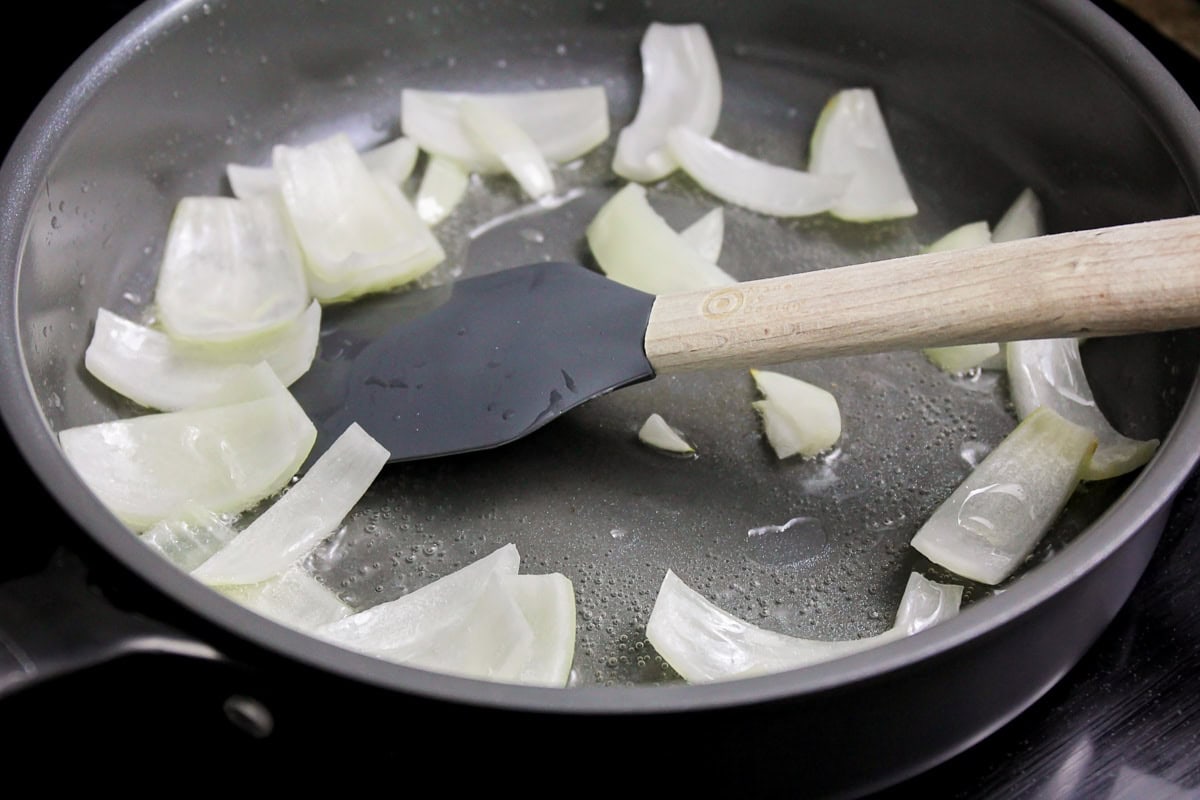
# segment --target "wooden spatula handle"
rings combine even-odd
[[[1200,326],[1200,215],[1051,235],[952,252],[926,254],[748,282],[722,288],[659,296],[654,303],[645,337],[646,354],[658,373],[717,367],[745,367],[789,361],[958,344],[1081,335],[1118,335]]]

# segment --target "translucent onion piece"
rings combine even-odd
[[[645,421],[638,432],[639,440],[651,447],[668,452],[684,454],[695,453],[694,448],[657,413],[652,413]]]
[[[418,647],[439,629],[471,607],[479,600],[492,573],[517,575],[521,559],[515,545],[508,544],[480,559],[394,600],[382,603],[333,623],[319,627],[316,632],[321,637],[349,648],[386,658],[409,652]]]
[[[497,157],[526,193],[533,199],[538,199],[554,191],[554,177],[546,160],[538,149],[536,144],[513,119],[501,110],[473,98],[463,100],[460,109],[460,119],[470,138],[479,146]]]
[[[192,576],[210,585],[256,584],[274,577],[307,556],[321,541],[335,531],[345,517],[366,492],[389,458],[389,452],[356,423],[352,423],[311,466],[299,480],[226,546],[192,572]]]
[[[404,182],[413,171],[419,151],[415,142],[405,137],[398,137],[390,141],[360,153],[364,164],[373,174],[398,185]],[[279,176],[273,166],[254,167],[228,163],[226,171],[231,190],[236,197],[243,198],[279,191],[280,186]]]
[[[685,127],[703,136],[710,136],[716,128],[722,103],[722,85],[717,60],[705,28],[699,24],[670,25],[661,23],[650,23],[640,44],[643,80],[638,108],[633,121],[619,133],[612,166],[615,173],[631,181],[646,182],[662,179],[678,167],[667,147],[667,132],[674,127]]]
[[[1065,418],[1091,430],[1100,444],[1085,466],[1082,474],[1083,480],[1103,480],[1121,475],[1143,466],[1152,457],[1159,443],[1158,439],[1139,440],[1127,437],[1115,430],[1096,403],[1082,363],[1078,340],[1069,338],[1009,342],[1007,349],[1007,359],[1010,396],[1019,418],[1030,416],[1039,406],[1047,406]]]
[[[807,216],[828,211],[846,191],[849,181],[845,176],[817,174],[768,163],[735,151],[711,139],[684,128],[676,128],[667,133],[668,150],[682,169],[703,188],[720,199],[762,214],[781,217]]]
[[[945,372],[959,374],[981,367],[986,362],[993,363],[1001,348],[998,343],[982,343],[978,344],[959,345],[925,348],[922,352],[931,362]],[[983,246],[991,243],[991,232],[987,221],[978,221],[962,225],[946,234],[925,248],[925,252],[942,252],[967,249]]]
[[[401,122],[405,134],[427,152],[447,157],[472,172],[491,174],[502,173],[507,169],[496,155],[473,141],[461,124],[460,107],[464,99],[472,98],[508,116],[531,138],[544,158],[553,163],[560,164],[579,158],[604,142],[610,134],[607,98],[603,87],[580,87],[567,89],[543,90],[514,93],[469,93],[428,91],[405,89],[401,97]]]
[[[430,270],[445,258],[444,250],[396,185],[373,177],[343,133],[300,148],[281,146],[274,147],[274,165],[280,176],[282,197],[303,248],[312,294],[323,302],[347,300],[365,293],[392,288],[411,281]]]
[[[714,264],[718,262],[723,244],[724,226],[724,209],[719,206],[710,211],[686,228],[679,232],[680,237],[703,259]]]
[[[1035,193],[1027,187],[1018,196],[996,224],[991,237],[992,242],[1004,242],[1043,235],[1045,231],[1042,207]]]
[[[276,329],[295,319],[310,302],[300,248],[274,195],[243,199],[220,197],[186,197],[178,201],[170,224],[155,293],[156,311],[164,329],[174,338],[204,342],[228,342],[247,339]]]
[[[831,449],[841,436],[841,414],[836,398],[826,390],[792,376],[764,370],[752,369],[751,374],[764,399],[752,403],[753,408],[760,414],[766,436],[778,458],[783,459],[799,454],[805,457],[811,457]]]
[[[1022,420],[1012,432],[999,443],[925,522],[911,541],[912,547],[932,561],[961,576],[986,584],[998,584],[1010,576],[1021,564],[1049,528],[1079,483],[1081,473],[1097,444],[1093,431],[1065,419],[1047,407],[1041,407]]]
[[[851,221],[871,221],[914,216],[917,208],[897,157],[874,91],[868,88],[853,88],[838,92],[828,101],[817,122],[811,139],[809,170],[815,174],[851,176],[850,186],[830,211],[834,216]]]
[[[286,388],[271,374],[276,388],[266,397],[226,405],[154,414],[70,428],[58,433],[66,457],[85,483],[115,515],[136,531],[146,530],[161,520],[181,518],[189,506],[198,505],[218,513],[242,511],[282,489],[303,463],[316,439],[316,428]]]
[[[141,535],[141,540],[184,571],[190,571],[201,564],[235,537],[237,532],[224,515],[217,514],[197,506],[193,505],[185,510],[179,519],[161,520]]]
[[[576,606],[573,585],[561,572],[541,575],[499,575],[500,584],[515,600],[534,634],[528,661],[512,679],[520,683],[561,687],[567,684],[574,658],[576,635]]]
[[[147,408],[169,411],[210,404],[221,389],[257,363],[265,360],[283,384],[288,386],[309,369],[315,356],[319,337],[321,308],[316,300],[297,319],[277,331],[244,344],[204,347],[190,347],[175,341],[163,333],[122,318],[105,309],[98,311],[93,335],[84,357],[85,366],[92,375],[115,391]]]
[[[282,624],[310,633],[320,626],[331,623],[350,615],[354,611],[300,565],[294,565],[272,579],[253,585],[229,585],[213,587],[220,593],[262,615]]]
[[[428,159],[417,193],[415,203],[418,215],[428,225],[435,225],[447,217],[461,201],[469,184],[469,173],[455,162],[442,156],[434,155]]]
[[[647,200],[645,187],[630,182],[607,201],[587,228],[587,240],[593,256],[608,277],[637,289],[654,294],[660,294],[729,285],[737,281],[715,264],[704,259],[652,209]]]
[[[769,674],[811,665],[870,649],[915,633],[956,615],[961,603],[962,586],[932,583],[915,572],[910,575],[894,626],[881,634],[854,640],[828,641],[794,637],[755,626],[728,613],[688,586],[669,569],[657,595],[646,629],[647,638],[661,656],[689,683],[704,683]]]

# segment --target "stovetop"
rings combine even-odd
[[[877,796],[886,800],[910,796],[968,800],[980,798],[1200,798],[1200,474],[1196,472],[1181,491],[1157,552],[1127,605],[1083,659],[1046,696],[1012,722],[956,758]],[[142,665],[108,667],[44,696],[58,703],[45,716],[62,719],[62,730],[77,744],[94,734],[139,732],[156,737],[178,736],[187,769],[205,768],[203,750],[189,750],[187,737],[223,737],[233,741],[248,734],[230,724],[219,710],[222,689],[217,678],[179,674],[172,679],[173,686],[189,685],[162,703],[142,704],[120,700],[129,688],[157,678]],[[45,9],[34,15],[47,25],[60,16],[36,43],[36,54],[11,65],[0,135],[7,144],[51,84],[90,43],[137,3],[125,1],[80,3],[58,11]],[[1143,41],[1196,99],[1200,99],[1200,66],[1193,55],[1130,11],[1138,0],[1118,4],[1104,1],[1099,4]],[[0,576],[19,568],[22,560],[42,560],[57,538],[51,531],[49,537],[17,544],[0,567]],[[33,503],[50,501],[40,488],[31,486],[11,496],[33,497]],[[12,464],[17,458],[5,436],[0,441]],[[5,708],[0,705],[0,743],[5,739]],[[1180,0],[1181,4],[1198,14],[1196,0]],[[129,740],[130,757],[137,759],[138,741]],[[17,723],[28,722],[28,709],[15,715]]]

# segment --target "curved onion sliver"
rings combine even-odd
[[[428,160],[418,188],[415,204],[418,215],[428,225],[435,225],[447,217],[461,201],[469,184],[469,173],[455,162],[442,156],[432,155]]]
[[[546,160],[531,137],[504,111],[474,98],[466,98],[460,106],[461,123],[475,144],[497,157],[530,198],[538,199],[554,191],[554,178]]]
[[[672,128],[682,126],[704,136],[710,136],[716,128],[722,103],[722,85],[717,60],[705,28],[699,24],[670,25],[652,22],[644,33],[640,48],[642,64],[643,82],[638,108],[633,121],[619,133],[612,166],[617,174],[631,181],[648,182],[662,179],[678,166],[667,147],[667,133]]]
[[[656,294],[727,285],[737,282],[715,264],[704,259],[651,208],[647,200],[645,187],[631,182],[608,200],[588,226],[587,240],[592,253],[602,270],[611,278],[637,289]]]
[[[647,638],[663,658],[689,683],[703,683],[763,675],[806,666],[862,651],[911,635],[956,615],[961,604],[962,586],[932,583],[915,572],[910,575],[893,627],[883,633],[855,640],[826,641],[794,637],[755,626],[725,611],[688,586],[669,569],[660,588],[646,628]]]
[[[808,216],[830,210],[846,190],[850,180],[844,176],[816,174],[767,163],[736,151],[686,128],[674,128],[667,134],[668,150],[684,171],[708,192],[726,201],[766,215],[785,217]]]
[[[528,135],[544,158],[553,163],[560,164],[581,157],[605,141],[610,133],[607,99],[604,87],[581,87],[576,88],[507,93],[479,93],[445,92],[405,89],[401,96],[401,121],[404,133],[427,152],[444,156],[458,163],[471,172],[494,174],[506,171],[505,166],[495,154],[477,144],[468,134],[461,123],[461,103],[467,99],[474,99],[506,115]]]
[[[811,138],[809,170],[815,174],[851,176],[847,190],[831,209],[833,216],[852,221],[873,221],[914,216],[918,211],[903,173],[874,92],[869,87],[841,90],[828,101],[818,120]]]
[[[331,623],[350,615],[354,611],[300,565],[294,565],[276,577],[258,584],[214,586],[215,590],[258,613],[281,623],[305,632],[311,632],[321,625]]]
[[[724,230],[724,208],[717,206],[705,214],[686,228],[679,232],[680,237],[695,250],[698,255],[705,260],[715,264],[718,262],[723,244]]]
[[[1025,418],[998,444],[924,523],[911,541],[912,547],[934,562],[965,578],[992,585],[1002,582],[1018,568],[1051,525],[1079,483],[1084,468],[1096,447],[1096,437],[1091,430],[1068,421],[1044,405]]]
[[[638,439],[649,446],[666,452],[682,454],[690,454],[695,452],[694,448],[657,413],[652,413],[638,430]]]
[[[1098,448],[1085,465],[1082,476],[1086,480],[1100,480],[1115,477],[1144,465],[1154,453],[1159,443],[1157,439],[1138,440],[1127,437],[1116,431],[1097,405],[1082,364],[1078,340],[1073,338],[1061,338],[1010,342],[1007,346],[1007,369],[1011,398],[1020,418],[1027,418],[1040,406],[1049,407],[1065,418],[1092,431],[1099,440]]]
[[[832,448],[841,436],[842,424],[840,410],[835,397],[826,390],[790,375],[752,368],[751,374],[764,399],[751,403],[762,419],[765,434],[777,457],[783,459],[798,454],[804,457],[815,456]]]

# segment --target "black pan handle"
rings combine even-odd
[[[17,575],[7,578],[0,572],[0,699],[53,679],[139,653],[176,655],[216,661],[226,661],[222,653],[164,622],[118,606],[94,578],[93,570],[79,553],[59,543],[51,551],[37,554]]]

